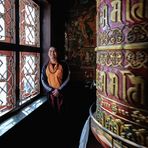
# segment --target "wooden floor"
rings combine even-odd
[[[79,142],[81,133],[86,120],[88,118],[90,105],[95,101],[95,92],[84,87],[80,85],[74,85],[70,88],[69,93],[71,97],[69,98],[71,103],[70,104],[69,109],[67,112],[66,116],[62,117],[55,118],[51,117],[50,113],[49,112],[49,107],[47,102],[45,103],[22,121],[17,125],[0,138],[0,147],[4,148],[9,146],[14,147],[28,147],[32,146],[36,147],[38,146],[42,146],[42,148],[78,148],[79,146]],[[91,132],[90,133],[88,141],[87,148],[101,148],[101,146],[96,140]]]

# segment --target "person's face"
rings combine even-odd
[[[51,47],[50,49],[49,47],[48,55],[50,59],[57,59],[57,52],[55,48]]]

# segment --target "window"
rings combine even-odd
[[[15,9],[14,0],[0,0],[0,41],[6,42],[9,43],[14,43],[15,41]]]
[[[29,45],[33,46],[38,47],[40,46],[39,39],[39,27],[40,29],[39,22],[39,14],[40,10],[38,5],[32,1],[26,0],[20,0],[20,25],[19,23],[20,27],[20,44],[25,45]]]
[[[11,51],[0,51],[0,115],[2,115],[13,109],[15,105],[16,101],[15,93],[15,69],[15,53]]]
[[[39,5],[32,0],[0,0],[0,46],[0,62],[0,116],[1,116],[20,107],[23,103],[24,104],[36,96],[40,94],[40,9]]]
[[[31,98],[39,94],[40,90],[39,84],[40,76],[40,70],[39,72],[40,66],[39,68],[40,62],[40,54],[38,53],[32,52],[34,53],[25,52],[21,52],[20,55],[20,86],[20,104],[21,104]]]

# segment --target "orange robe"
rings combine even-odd
[[[62,82],[63,73],[63,69],[61,64],[55,64],[53,68],[53,65],[50,63],[48,63],[48,65],[46,69],[47,80],[49,85],[54,88],[58,88],[57,89],[61,86]]]

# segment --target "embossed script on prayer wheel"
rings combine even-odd
[[[92,119],[91,126],[92,131],[99,142],[100,142],[106,147],[130,147],[134,146],[138,147],[141,146],[148,147],[148,0],[97,0],[97,15],[96,19],[97,23],[97,41],[96,54],[97,58],[96,63],[97,63],[96,74],[96,87],[97,91],[96,110],[94,114],[94,119]]]

